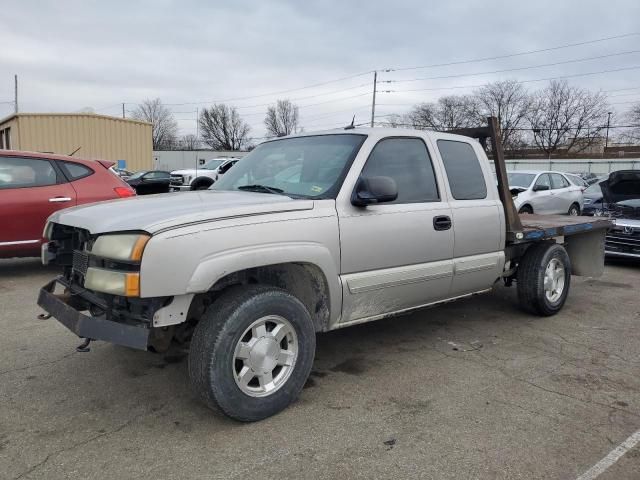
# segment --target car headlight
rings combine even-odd
[[[96,291],[120,296],[135,297],[140,295],[140,276],[138,272],[121,272],[92,267],[89,267],[86,273],[84,286],[88,289]]]
[[[112,234],[99,236],[94,243],[91,249],[91,254],[109,259],[127,261],[140,261],[144,248],[150,237],[144,234]]]

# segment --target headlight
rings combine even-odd
[[[87,269],[84,286],[88,289],[120,296],[134,297],[140,295],[140,277],[138,272],[123,272],[107,270],[99,268],[91,267]]]
[[[133,261],[140,261],[144,248],[150,237],[142,234],[112,234],[99,236],[93,245],[91,252],[94,255],[114,260]]]

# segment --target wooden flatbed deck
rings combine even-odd
[[[523,228],[522,232],[522,238],[518,238],[517,232],[510,232],[510,240],[514,243],[522,243],[547,239],[559,236],[567,236],[579,233],[601,229],[607,229],[612,226],[612,222],[605,218],[597,217],[558,215],[519,214]]]

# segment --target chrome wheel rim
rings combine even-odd
[[[550,260],[545,270],[544,283],[545,297],[551,302],[555,303],[560,299],[564,290],[565,282],[565,270],[563,264],[557,259],[555,258]]]
[[[578,211],[576,207],[571,207],[570,212],[569,210],[569,215],[574,216],[578,216]]]
[[[254,397],[261,397],[271,395],[285,384],[294,369],[298,354],[299,347],[296,333],[292,324],[283,317],[275,315],[269,315],[254,321],[243,333],[235,348],[232,365],[235,382],[241,391],[247,395]]]

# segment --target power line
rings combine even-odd
[[[338,111],[327,112],[323,114],[309,116],[305,116],[302,118],[306,121],[307,120],[326,117],[342,113],[354,112],[359,111],[365,109],[369,109],[370,107],[369,105],[366,105],[362,106],[349,109],[338,110]]]
[[[616,89],[610,90],[605,90],[604,93],[615,92],[622,91],[635,90],[639,90],[640,88],[640,87],[629,87],[627,88]]]
[[[172,106],[185,105],[210,104],[217,103],[225,103],[234,101],[238,101],[256,98],[279,95],[296,91],[312,88],[355,78],[369,74],[372,71],[368,71],[340,78],[318,83],[297,88],[284,90],[262,94],[250,96],[232,98],[219,100],[192,102],[174,103],[168,103],[164,105],[174,105]]]
[[[608,73],[640,69],[640,66],[634,66],[630,67],[626,67],[617,69],[606,70],[559,76],[528,80],[518,81],[514,82],[520,84],[561,79],[580,77]],[[387,91],[384,93],[399,93],[406,92],[427,91],[431,91],[455,89],[476,88],[490,85],[486,83],[484,84],[472,85],[445,87],[437,87],[416,89]]]
[[[550,130],[589,130],[584,127],[554,127],[548,128],[540,127],[536,128],[532,127],[519,127],[517,128],[511,128],[508,130],[517,131],[526,131],[543,130],[541,131]],[[427,125],[420,125],[405,123],[395,123],[394,121],[393,125],[398,126],[406,126],[416,128],[419,126],[423,129],[440,131],[455,130],[459,129],[456,127],[433,126]],[[610,129],[625,128],[640,128],[640,125],[613,125],[608,128]],[[600,129],[606,129],[606,122],[602,126],[596,127],[592,127],[591,130]],[[378,124],[385,124],[385,122],[374,122]]]
[[[510,54],[472,59],[452,62],[410,67],[392,68],[382,69],[386,72],[413,70],[448,66],[487,61],[520,56],[563,49],[578,46],[597,43],[617,39],[640,35],[640,32],[634,32],[625,34],[575,43],[561,45],[542,49],[532,50]]]
[[[640,50],[629,51],[616,53],[591,57],[586,57],[578,59],[528,66],[497,70],[473,73],[458,74],[441,76],[427,77],[411,79],[397,80],[381,80],[380,83],[400,83],[430,80],[444,79],[484,75],[533,69],[581,62],[631,54],[640,52]]]

